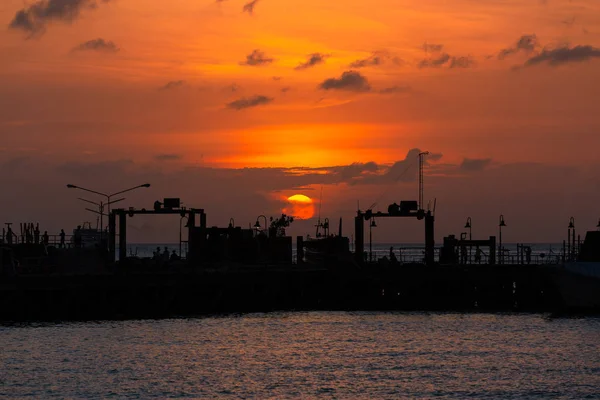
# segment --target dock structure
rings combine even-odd
[[[417,201],[403,201],[389,205],[387,213],[359,210],[355,218],[355,252],[350,252],[348,237],[330,235],[314,240],[297,237],[298,259],[294,263],[292,255],[292,238],[274,229],[261,230],[237,228],[232,220],[228,227],[208,226],[205,210],[201,208],[183,208],[178,198],[166,198],[162,201],[156,201],[151,209],[119,208],[110,211],[107,241],[93,247],[75,246],[61,248],[47,243],[0,243],[0,321],[32,319],[77,319],[145,317],[278,310],[426,310],[546,312],[560,310],[563,305],[554,277],[562,267],[534,264],[520,256],[516,264],[498,263],[495,236],[486,239],[446,236],[436,260],[434,237],[434,211],[422,209]],[[372,262],[365,261],[364,238],[364,223],[374,219],[395,217],[420,219],[425,223],[424,258],[419,262],[404,262],[383,257]],[[178,215],[181,230],[183,219],[187,219],[185,240],[188,250],[182,259],[140,258],[127,255],[127,219],[138,215]],[[487,250],[487,259],[482,263],[467,262],[465,255],[473,248]],[[317,262],[307,262],[305,258],[319,249],[330,251]],[[595,247],[588,243],[581,254],[589,259]],[[573,258],[573,250],[569,249],[569,260]],[[600,237],[592,235],[597,243]]]

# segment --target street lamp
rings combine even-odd
[[[254,227],[257,231],[257,232],[262,230],[262,228],[260,224],[259,220],[261,217],[264,218],[265,224],[265,230],[267,227],[267,220],[266,216],[261,214],[261,215],[258,216],[255,224]]]
[[[369,261],[372,261],[372,229],[373,227],[377,227],[375,219],[373,218],[369,226],[370,230],[369,228]]]
[[[104,207],[125,200],[125,198],[121,198],[105,203],[101,202],[99,203],[82,198],[77,199],[98,206],[98,211],[89,208],[85,208],[85,210],[95,213],[100,215],[100,242],[102,243],[104,229],[103,222],[103,216],[107,214],[104,213]]]
[[[503,215],[500,215],[499,218],[499,249],[500,255],[499,260],[500,258],[500,264],[503,264],[503,256],[502,237],[502,227],[504,227],[506,226]]]
[[[569,258],[570,260],[573,256],[575,252],[575,230],[574,217],[570,217],[568,228],[568,248]]]
[[[110,194],[108,194],[81,187],[76,185],[70,184],[66,184],[67,188],[72,189],[78,189],[99,195],[107,198],[107,202],[104,204],[108,206],[107,214],[110,214],[111,197],[140,188],[148,188],[151,186],[148,182],[128,189],[123,190]]]
[[[464,227],[469,229],[469,240],[472,240],[472,226],[471,217],[468,217],[465,225],[466,226]]]

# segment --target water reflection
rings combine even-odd
[[[578,398],[598,396],[600,385],[600,354],[597,343],[600,336],[600,319],[554,319],[539,315],[441,314],[406,313],[315,313],[256,314],[210,318],[25,325],[0,328],[3,393],[16,397],[32,396],[85,397],[232,397],[284,398],[295,397],[378,398],[421,397],[463,398],[469,396],[479,398],[540,398],[555,397]]]

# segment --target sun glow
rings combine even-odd
[[[298,219],[309,219],[313,217],[314,213],[314,208],[313,201],[310,197],[300,194],[296,194],[286,198],[287,204],[283,209],[282,212],[288,215],[290,215]]]

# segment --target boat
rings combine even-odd
[[[81,247],[86,248],[93,248],[101,246],[102,235],[102,231],[97,227],[93,229],[90,222],[84,222],[83,224],[73,229],[73,235],[71,239],[73,245],[77,247],[76,239],[78,235],[81,237]]]
[[[587,233],[576,260],[567,262],[555,268],[552,278],[565,306],[570,310],[575,311],[589,311],[600,312],[600,231],[589,231]]]
[[[351,255],[349,245],[349,239],[342,236],[342,219],[340,218],[339,230],[338,235],[329,234],[329,221],[327,217],[322,223],[319,217],[316,227],[316,232],[315,237],[308,236],[303,243],[304,251],[304,262],[310,264],[330,264],[351,259]]]

